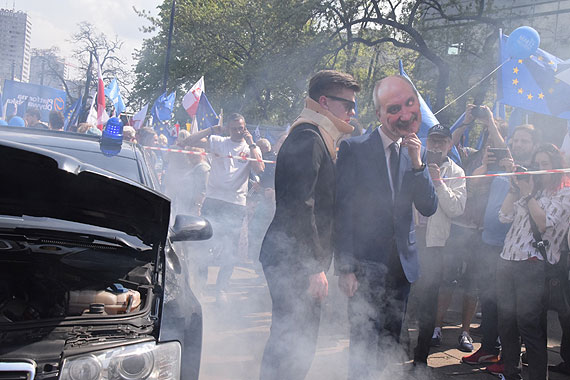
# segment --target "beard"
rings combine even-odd
[[[526,163],[530,161],[531,159],[531,153],[528,153],[528,154],[524,152],[516,151],[511,150],[511,154],[513,159],[515,162],[516,163]]]

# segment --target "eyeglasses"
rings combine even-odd
[[[345,109],[347,113],[353,110],[355,110],[356,105],[355,101],[350,100],[334,96],[328,95],[324,95],[325,97],[338,101],[343,102],[344,104]]]

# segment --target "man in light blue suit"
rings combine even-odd
[[[417,93],[410,81],[402,76],[392,76],[383,79],[376,84],[374,91],[374,103],[381,126],[372,133],[342,141],[337,162],[337,179],[335,215],[335,266],[339,279],[339,286],[349,298],[348,311],[350,326],[350,340],[349,379],[362,379],[377,378],[379,372],[389,364],[389,358],[398,349],[399,338],[411,283],[419,278],[419,266],[416,248],[413,211],[414,206],[422,215],[429,217],[437,210],[437,198],[425,162],[426,152],[416,134],[421,123],[420,106]]]

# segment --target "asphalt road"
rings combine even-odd
[[[200,380],[251,380],[258,379],[260,362],[269,331],[271,320],[271,302],[264,279],[258,276],[252,268],[245,266],[235,268],[232,278],[227,303],[216,303],[213,285],[217,268],[212,266],[209,271],[208,284],[200,298],[202,303],[204,316],[204,340]],[[330,275],[329,280],[329,297],[324,307],[316,356],[306,380],[346,380],[349,341],[348,336],[348,324],[346,318],[346,299],[337,288],[336,277]],[[498,378],[480,368],[462,364],[460,360],[466,354],[456,349],[457,339],[460,332],[460,292],[456,292],[452,306],[446,316],[446,325],[443,331],[443,345],[433,349],[427,363],[434,369],[420,373],[410,372],[411,364],[409,360],[401,364],[407,357],[388,367],[380,380],[421,379],[465,379],[490,380]],[[549,315],[549,359],[553,365],[560,361],[558,354],[560,334],[558,323],[555,314]],[[407,324],[409,336],[408,354],[413,349],[417,335],[414,322],[409,320]],[[555,380],[568,378],[557,374],[551,374],[550,379]],[[479,348],[479,337],[474,336],[475,349]],[[478,326],[478,320],[474,320],[472,327]]]

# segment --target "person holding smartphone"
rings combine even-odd
[[[475,187],[471,180],[466,183],[467,191],[467,200],[464,213],[452,220],[451,235],[447,242],[448,250],[454,252],[457,257],[463,258],[464,264],[461,270],[457,270],[454,278],[444,282],[440,288],[436,324],[432,337],[432,345],[437,346],[442,342],[442,327],[445,314],[450,304],[454,292],[458,284],[463,289],[462,323],[461,333],[458,339],[458,347],[461,351],[468,352],[474,351],[470,331],[470,325],[477,307],[477,293],[478,283],[477,256],[472,253],[480,251],[481,241],[481,229],[483,225],[483,212],[487,203],[489,183]],[[457,149],[461,160],[460,165],[467,175],[471,175],[475,169],[481,166],[485,150],[462,145],[465,131],[476,123],[483,127],[483,146],[488,144],[494,148],[506,148],[503,136],[507,129],[503,121],[495,119],[489,107],[468,104],[465,111],[465,116],[461,125],[454,130],[452,137],[453,144]]]
[[[489,197],[485,209],[481,239],[483,244],[477,253],[477,272],[482,315],[482,344],[480,349],[471,355],[462,358],[463,362],[471,365],[488,364],[487,371],[495,374],[502,374],[505,365],[499,361],[497,344],[498,332],[497,296],[495,283],[498,279],[496,273],[497,261],[503,249],[506,235],[511,225],[499,221],[499,212],[510,189],[509,177],[499,176],[492,179],[486,178],[469,180],[474,187],[489,185]],[[482,165],[472,173],[475,175],[482,174],[491,174],[499,172],[514,172],[517,164],[528,168],[531,161],[533,151],[538,142],[537,130],[531,125],[521,125],[516,127],[509,142],[509,154],[503,158],[495,154],[493,150],[486,148]],[[495,164],[499,170],[492,170]]]
[[[481,164],[482,153],[478,155],[474,155],[478,150],[463,146],[462,141],[465,131],[475,123],[481,124],[483,127],[484,138],[483,145],[488,145],[494,148],[502,148],[506,147],[504,136],[506,135],[507,125],[503,122],[494,118],[491,110],[487,106],[481,105],[467,104],[465,112],[465,116],[462,124],[453,131],[452,136],[453,145],[456,146],[460,154],[463,165],[466,171],[471,171]],[[468,168],[473,165],[477,165],[470,169]]]
[[[499,330],[501,338],[504,367],[503,376],[508,380],[521,380],[520,350],[522,337],[526,347],[530,380],[543,380],[547,378],[547,356],[546,315],[543,301],[545,292],[545,271],[547,263],[557,264],[560,259],[560,248],[570,225],[570,181],[565,174],[559,173],[511,177],[509,191],[500,209],[499,218],[501,222],[512,224],[506,236],[505,242],[497,264],[497,291]],[[565,168],[564,158],[560,151],[552,144],[544,144],[539,146],[532,157],[531,167],[542,170]],[[542,249],[537,246],[536,228],[544,245]]]
[[[419,303],[419,333],[417,345],[414,354],[414,363],[426,365],[436,318],[440,285],[454,281],[457,268],[463,267],[463,258],[455,252],[447,249],[446,244],[451,232],[451,218],[461,215],[464,211],[467,197],[466,182],[463,169],[447,156],[452,146],[452,134],[448,128],[438,124],[429,129],[427,137],[427,160],[428,170],[434,185],[439,202],[435,214],[427,218],[417,217],[416,233],[422,274],[417,284]],[[442,180],[447,177],[457,179]]]

